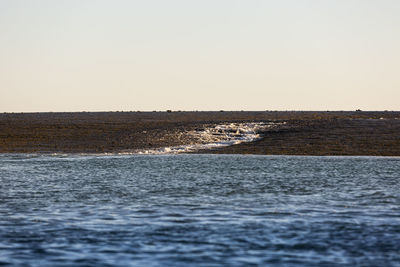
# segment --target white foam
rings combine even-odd
[[[195,140],[193,144],[179,146],[165,147],[150,149],[135,150],[133,154],[175,154],[193,152],[206,149],[210,149],[238,144],[245,142],[250,142],[258,140],[260,137],[260,132],[268,128],[279,126],[286,123],[275,123],[255,122],[253,123],[233,123],[221,124],[214,126],[206,127],[200,130],[188,131],[183,134],[189,135],[191,139]]]

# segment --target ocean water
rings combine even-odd
[[[309,157],[275,156],[207,155],[47,156],[40,155],[0,155],[0,265],[13,266],[259,266],[400,266],[400,158],[368,157]]]

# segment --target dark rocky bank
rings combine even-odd
[[[6,113],[0,114],[0,153],[115,153],[134,150],[189,144],[194,140],[183,132],[219,123],[234,122],[287,122],[286,124],[263,132],[261,140],[217,149],[198,152],[201,153],[247,154],[324,155],[367,155],[400,156],[400,112],[384,111],[380,112],[346,111],[324,112],[314,111],[260,111],[256,112],[242,111],[235,112],[89,112],[67,113]]]

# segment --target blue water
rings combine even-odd
[[[132,156],[59,156],[1,155],[0,160],[0,265],[31,266],[122,266],[130,265],[145,266],[246,266],[250,265],[285,266],[400,266],[400,158],[358,157],[316,157],[209,155]]]

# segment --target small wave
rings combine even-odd
[[[152,149],[145,149],[135,150],[133,154],[174,154],[194,152],[201,150],[205,150],[210,149],[229,146],[239,144],[245,142],[252,142],[260,139],[260,132],[268,128],[275,127],[286,123],[258,122],[251,123],[235,123],[219,124],[215,126],[190,131],[183,133],[190,136],[196,141],[192,144],[178,146],[164,147]]]

